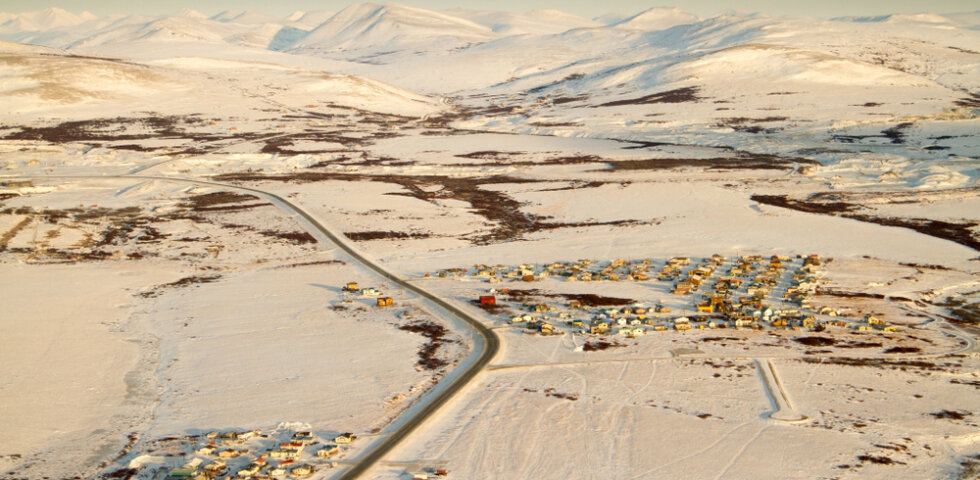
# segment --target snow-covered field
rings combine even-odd
[[[590,19],[559,12],[432,11],[394,4],[359,4],[335,12],[309,11],[281,18],[254,12],[101,17],[58,10],[0,14],[0,285],[5,302],[0,312],[0,478],[156,477],[193,460],[190,444],[206,445],[208,431],[262,430],[233,469],[259,458],[265,445],[307,429],[325,444],[344,431],[366,437],[330,459],[350,466],[427,398],[423,392],[471,364],[475,346],[465,324],[374,272],[269,193],[295,204],[380,265],[469,312],[500,335],[501,349],[489,367],[370,471],[368,478],[404,478],[426,467],[448,468],[451,478],[973,478],[980,469],[977,417],[980,217],[980,13],[819,19],[732,13],[704,19],[670,7]],[[507,315],[471,303],[494,288],[535,289],[539,299],[592,294],[672,307],[664,322],[692,313],[711,287],[685,297],[670,294],[678,280],[566,282],[559,278],[490,282],[471,273],[501,265],[649,259],[658,268],[677,255],[700,261],[711,256],[784,256],[795,270],[810,253],[829,260],[814,281],[813,304],[841,308],[844,327],[808,334],[807,328],[711,329],[593,337],[559,324],[560,336],[542,336],[509,323]],[[376,307],[376,297],[341,291],[352,280],[394,299],[393,307]],[[880,316],[898,331],[852,330],[866,314]],[[319,479],[343,475],[306,451]],[[467,274],[439,279],[437,272],[455,268]],[[597,341],[613,343],[605,349],[582,348]]]

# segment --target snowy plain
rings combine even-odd
[[[732,14],[703,19],[674,8],[655,8],[630,16],[584,19],[560,12],[431,11],[395,4],[360,4],[335,12],[299,12],[283,19],[254,12],[101,17],[58,10],[0,15],[0,257],[0,289],[5,299],[0,340],[0,470],[9,478],[157,477],[191,459],[153,456],[162,439],[193,437],[217,430],[311,430],[324,441],[349,431],[371,440],[472,352],[466,331],[350,258],[278,203],[239,186],[285,197],[348,238],[367,257],[483,318],[504,345],[492,365],[373,469],[367,478],[404,478],[426,466],[445,466],[454,478],[502,477],[537,478],[969,478],[979,470],[977,337],[980,125],[980,15],[973,13],[822,19]],[[441,269],[623,259],[707,258],[714,254],[830,258],[819,287],[849,295],[816,297],[838,308],[884,316],[899,332],[837,332],[841,345],[822,352],[798,341],[807,331],[670,331],[630,338],[605,351],[580,350],[592,337],[566,330],[554,338],[525,332],[471,303],[492,288],[534,288],[545,294],[596,294],[694,310],[694,298],[670,295],[667,283],[537,281],[491,285],[482,278],[430,278]],[[764,370],[777,374],[784,394],[806,421],[785,424],[769,418],[777,407]],[[342,452],[339,468],[319,468],[313,478],[336,478],[368,448],[363,441]],[[393,308],[340,290],[350,280],[394,296]]]

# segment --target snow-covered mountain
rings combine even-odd
[[[679,25],[686,25],[701,21],[700,17],[685,12],[678,8],[655,7],[639,13],[620,21],[610,24],[611,27],[631,30],[648,31],[662,30]]]
[[[467,20],[438,12],[392,4],[379,4],[369,3],[350,6],[339,12],[313,30],[308,35],[293,46],[292,51],[304,54],[315,54],[325,52],[385,52],[411,50],[416,51],[447,51],[471,44],[485,42],[496,37],[491,29]]]
[[[459,97],[459,103],[476,109],[491,107],[497,114],[468,120],[473,127],[555,134],[645,138],[710,133],[712,143],[762,142],[769,135],[828,135],[830,130],[877,122],[931,121],[938,118],[975,119],[980,90],[980,13],[895,15],[830,19],[790,18],[731,12],[704,19],[676,8],[653,8],[629,16],[611,15],[588,19],[548,9],[521,13],[464,10],[434,11],[394,4],[369,3],[350,6],[339,12],[309,11],[278,18],[255,12],[224,12],[209,16],[190,10],[163,17],[119,16],[99,18],[52,9],[30,14],[1,14],[0,39],[64,48],[73,53],[158,61],[175,57],[214,58],[244,62],[256,61],[306,68],[314,64],[333,73],[356,75],[427,95]]]
[[[78,25],[97,18],[96,16],[86,11],[76,15],[61,9],[52,7],[40,11],[17,14],[0,14],[0,33],[12,33],[34,31],[34,32]]]
[[[505,36],[514,35],[531,35],[554,34],[577,28],[585,28],[603,26],[601,23],[556,10],[540,9],[521,14],[521,13],[456,9],[446,12],[455,16],[466,19],[491,29],[496,34]]]

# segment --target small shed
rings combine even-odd
[[[492,295],[487,295],[489,296],[481,296],[479,297],[479,301],[481,305],[495,305],[496,303],[496,297]]]

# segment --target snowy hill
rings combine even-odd
[[[374,80],[348,75],[259,63],[196,58],[187,58],[143,64],[118,59],[75,55],[69,51],[0,41],[0,62],[12,67],[0,71],[0,100],[5,106],[3,123],[28,121],[53,115],[66,119],[124,117],[149,112],[183,115],[202,113],[246,116],[251,112],[266,109],[271,102],[281,108],[299,109],[311,103],[317,103],[418,117],[437,112],[444,108],[438,99],[422,96]]]
[[[455,96],[466,107],[499,109],[497,114],[465,120],[468,127],[574,136],[584,135],[642,139],[684,136],[692,141],[771,149],[768,138],[781,135],[833,136],[830,130],[876,122],[897,124],[909,119],[926,122],[941,117],[970,118],[980,91],[980,13],[927,14],[842,18],[827,20],[730,13],[702,19],[676,8],[653,8],[628,16],[607,15],[591,20],[547,9],[522,13],[458,10],[440,12],[392,4],[369,3],[350,6],[335,14],[322,11],[298,12],[280,19],[253,12],[224,12],[208,17],[192,10],[154,19],[136,16],[91,19],[51,9],[33,14],[6,14],[0,38],[62,48],[80,54],[151,60],[187,57],[270,63],[350,75],[433,96]]]
[[[700,21],[701,18],[683,11],[678,8],[655,7],[642,12],[618,22],[612,23],[610,27],[625,29],[645,31],[661,30],[680,25],[687,25]]]
[[[98,18],[87,11],[77,15],[58,8],[51,7],[40,11],[17,14],[7,14],[0,16],[0,33],[12,33],[32,31],[41,31],[77,25]]]
[[[495,38],[494,33],[488,28],[470,21],[433,11],[391,4],[371,4],[351,5],[335,15],[312,31],[291,50],[297,53],[350,52],[405,50],[445,51],[469,44],[482,42]]]
[[[583,18],[556,10],[534,10],[524,14],[509,12],[479,11],[457,9],[446,12],[473,22],[491,29],[495,33],[506,36],[528,34],[532,35],[553,34],[564,32],[576,28],[585,28],[603,26],[600,22]]]

